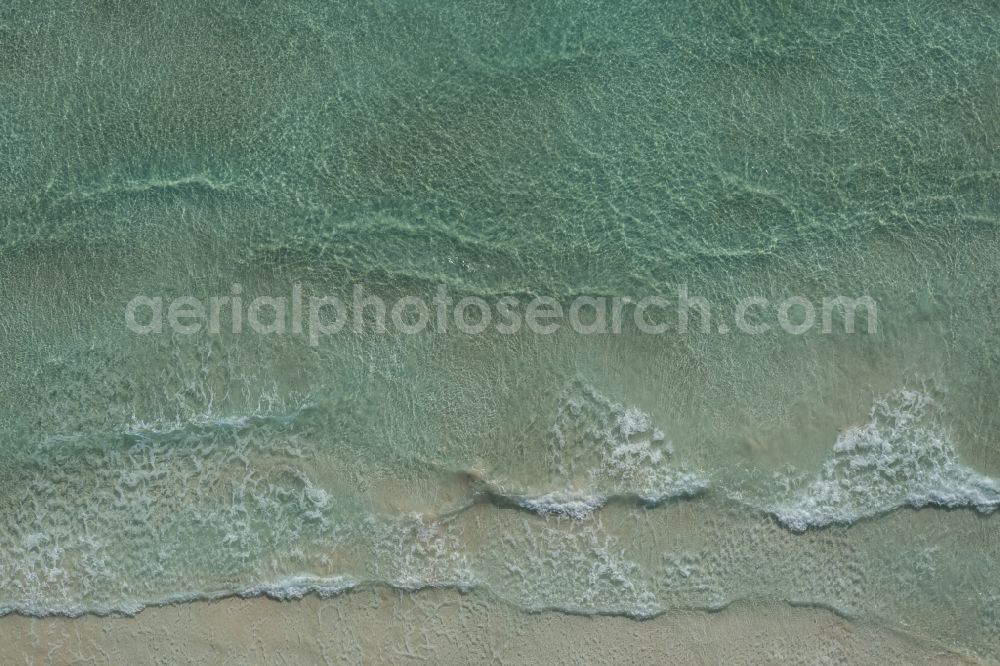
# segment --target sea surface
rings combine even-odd
[[[477,590],[492,602],[524,610],[649,618],[676,610],[715,611],[753,599],[829,609],[856,622],[898,630],[987,661],[1000,651],[1000,4],[979,2],[309,2],[15,2],[0,9],[0,613],[29,615],[134,614],[149,606],[241,595],[290,599],[367,588]],[[237,283],[244,297],[330,294],[348,300],[356,283],[390,303],[406,295],[430,300],[442,284],[457,298],[674,297],[681,286],[713,304],[712,326],[650,336],[627,320],[621,333],[533,333],[343,330],[312,345],[308,335],[219,332],[136,334],[125,325],[126,305],[135,297],[230,296]],[[741,333],[732,326],[733,303],[756,297],[869,297],[879,305],[876,330]]]

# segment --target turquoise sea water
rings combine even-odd
[[[762,599],[830,608],[854,620],[903,630],[986,660],[1000,653],[1000,344],[1000,7],[995,3],[478,3],[15,3],[0,12],[0,293],[0,611],[31,614],[134,613],[146,605],[236,594],[289,598],[366,586],[475,588],[516,607],[645,618],[675,609],[719,609],[736,600]],[[347,294],[356,283],[391,300],[407,294],[430,298],[441,283],[455,296],[671,296],[682,283],[727,313],[740,297],[869,295],[879,303],[877,331],[854,334],[641,333],[628,323],[620,334],[382,334],[347,329],[312,346],[304,335],[130,333],[125,307],[134,296],[225,296],[236,282],[246,297],[284,295],[297,283],[312,294]]]

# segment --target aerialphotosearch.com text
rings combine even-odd
[[[777,301],[759,295],[736,299],[728,309],[689,293],[686,283],[678,286],[673,298],[662,295],[640,296],[578,296],[566,300],[550,296],[518,297],[507,294],[492,301],[476,296],[453,297],[445,285],[439,285],[430,300],[413,294],[388,301],[360,284],[351,285],[350,297],[304,294],[301,284],[292,285],[289,295],[248,296],[240,284],[232,284],[227,294],[204,297],[181,296],[168,300],[161,296],[138,295],[125,306],[125,323],[130,331],[141,336],[166,332],[187,335],[205,332],[212,334],[251,332],[260,335],[302,335],[315,347],[326,337],[346,331],[414,335],[428,332],[476,335],[490,331],[511,336],[525,331],[546,336],[567,329],[582,335],[619,334],[626,330],[652,335],[697,333],[758,335],[779,332],[798,336],[814,330],[824,333],[877,333],[877,303],[868,296],[832,296],[815,299],[792,295]]]

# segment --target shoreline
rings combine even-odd
[[[216,663],[225,656],[240,663],[327,663],[350,662],[406,663],[428,660],[438,663],[464,663],[500,660],[504,663],[571,663],[579,659],[588,663],[687,664],[800,662],[813,663],[840,659],[845,663],[916,664],[987,664],[988,660],[958,653],[905,632],[852,622],[829,610],[768,601],[738,601],[719,611],[669,611],[645,621],[612,615],[582,615],[553,611],[527,613],[477,593],[436,587],[415,592],[366,587],[326,598],[312,593],[293,600],[236,597],[147,607],[134,616],[27,617],[13,613],[0,618],[0,661],[7,663],[137,663],[153,654],[162,662]]]

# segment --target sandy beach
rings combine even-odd
[[[623,664],[971,664],[984,663],[897,631],[875,629],[854,624],[826,610],[782,605],[738,603],[720,612],[672,612],[646,622],[607,616],[576,616],[555,612],[527,614],[478,597],[449,590],[431,590],[409,593],[380,588],[324,599],[313,596],[294,601],[232,598],[218,601],[149,608],[132,618],[98,617],[32,619],[15,615],[0,619],[0,661],[6,664],[137,664],[141,663],[244,664],[366,663]]]

